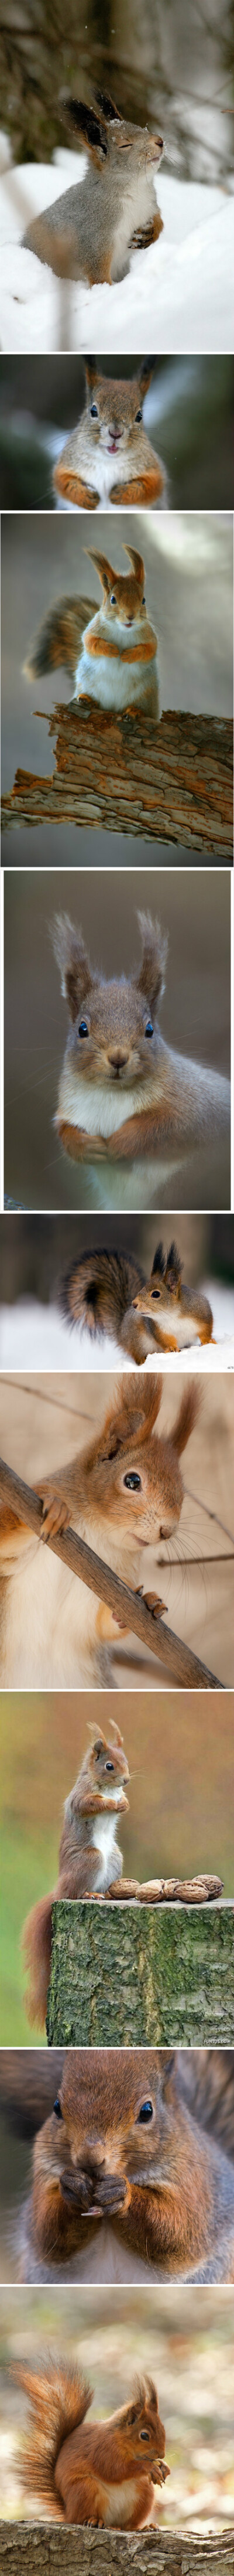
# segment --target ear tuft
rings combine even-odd
[[[89,390],[92,391],[97,382],[97,373],[98,375],[96,359],[91,356],[87,356],[84,361],[85,365],[85,370],[86,382]]]
[[[139,552],[136,549],[129,545],[124,545],[124,550],[127,554],[132,564],[137,583],[142,592],[144,588],[145,572],[143,559]]]
[[[163,1279],[165,1270],[165,1254],[164,1256],[162,1241],[160,1241],[155,1253],[151,1276],[153,1276],[157,1272]]]
[[[85,146],[96,154],[101,154],[105,159],[107,152],[107,143],[104,120],[93,111],[84,101],[79,101],[68,94],[63,99],[63,117],[70,130],[79,134]]]
[[[145,1000],[153,1006],[158,1000],[164,989],[164,972],[167,958],[168,940],[158,921],[153,922],[149,912],[146,914],[138,912],[138,919],[142,944],[142,960],[140,970],[136,978],[138,990],[143,994]]]
[[[95,96],[100,109],[105,121],[108,122],[116,121],[120,123],[122,122],[121,115],[115,103],[109,94],[98,89],[95,92]]]
[[[184,1449],[195,1425],[201,1406],[201,1395],[199,1385],[194,1381],[188,1381],[184,1388],[178,1415],[176,1422],[169,1437],[174,1450],[179,1458]]]
[[[166,1281],[172,1286],[179,1280],[182,1274],[183,1264],[179,1255],[175,1241],[173,1241],[166,1257],[165,1272]]]
[[[146,393],[151,380],[154,369],[155,361],[154,357],[151,359],[146,357],[143,362],[139,372],[139,379],[138,379],[142,396]]]
[[[56,916],[51,932],[52,942],[56,959],[60,969],[62,992],[68,1003],[71,1020],[75,1022],[82,1002],[91,988],[94,980],[91,970],[81,931],[76,931],[68,915]]]
[[[134,1379],[133,1374],[117,1382],[115,1406],[109,1410],[96,1453],[102,1460],[106,1457],[113,1458],[130,1446],[139,1445],[151,1435],[161,1402],[162,1390],[162,1381],[160,1376],[153,1379],[151,1375],[144,1380]]]
[[[123,1737],[117,1724],[115,1719],[110,1720],[110,1729],[113,1734],[115,1744],[119,1747],[123,1747]]]
[[[85,548],[84,550],[95,566],[105,595],[109,593],[111,589],[116,577],[108,559],[101,553],[97,550],[89,549]]]
[[[103,1749],[107,1749],[107,1739],[102,1731],[99,1729],[98,1735],[94,1722],[86,1721],[87,1725],[87,1730],[90,1734],[92,1741],[93,1750],[98,1751]]]

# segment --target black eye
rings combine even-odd
[[[105,1766],[105,1770],[108,1772],[114,1772],[114,1765],[112,1761],[107,1761]]]
[[[151,1037],[153,1034],[153,1026],[151,1020],[148,1020],[148,1022],[146,1025],[145,1032],[145,1036],[147,1036]]]
[[[88,1034],[88,1026],[85,1020],[83,1020],[79,1026],[79,1032],[78,1032],[80,1037],[86,1037]]]
[[[140,2439],[144,2441],[148,2442],[150,2438],[149,2432],[146,2430],[142,2430],[140,2433]]]
[[[124,1484],[128,1489],[132,1490],[141,1489],[141,1481],[140,1476],[133,1471],[125,1475],[124,1480]]]
[[[151,1292],[152,1296],[152,1299],[156,1299],[159,1298],[160,1294],[160,1291],[156,1290],[155,1290]]]
[[[90,408],[91,417],[97,417],[98,415],[98,408],[96,404],[97,403],[93,403]]]
[[[111,604],[116,604],[116,596],[113,592],[113,594],[111,594]]]
[[[136,417],[135,415],[136,422],[140,422],[142,418],[142,409],[139,409],[137,412]]]
[[[53,2108],[56,2116],[61,2121],[63,2116],[59,2098],[60,2097],[56,2097]]]
[[[140,2111],[138,2115],[138,2122],[142,2124],[146,2124],[152,2119],[153,2115],[153,2106],[150,2099],[143,2102]]]
[[[143,594],[142,603],[144,606],[146,603],[146,596],[147,595]]]

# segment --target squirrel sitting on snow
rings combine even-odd
[[[155,508],[167,499],[167,480],[164,465],[152,447],[142,422],[144,397],[150,384],[154,368],[154,361],[146,358],[140,361],[136,375],[122,379],[104,376],[96,359],[88,356],[85,362],[86,402],[77,426],[66,441],[53,474],[54,489],[61,502],[68,507],[91,510],[121,506]]]
[[[84,281],[89,285],[106,282],[110,285],[128,274],[132,251],[146,248],[157,239],[163,228],[162,219],[157,203],[154,178],[163,154],[163,138],[124,120],[108,94],[98,91],[95,106],[91,107],[72,98],[65,99],[63,111],[70,135],[76,134],[90,156],[84,178],[73,182],[55,202],[47,207],[29,223],[22,246],[30,250],[58,276]]]
[[[139,1262],[129,1254],[98,1247],[75,1256],[60,1286],[59,1303],[63,1318],[74,1327],[86,1328],[92,1340],[106,1334],[118,1344],[122,1353],[130,1355],[139,1367],[155,1349],[176,1350],[187,1347],[198,1339],[202,1344],[214,1339],[212,1311],[207,1297],[197,1287],[193,1290],[182,1285],[183,1264],[174,1241],[165,1256],[161,1241],[155,1252],[151,1275],[145,1284]]]

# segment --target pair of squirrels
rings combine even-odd
[[[110,1397],[105,1416],[83,1450],[58,1469],[37,1481],[36,1488],[42,1503],[41,1535],[35,1536],[7,1503],[0,1507],[0,1600],[1,1686],[14,1688],[113,1687],[111,1648],[117,1643],[120,1622],[99,1596],[75,1573],[67,1574],[67,1567],[53,1550],[53,1540],[71,1525],[103,1561],[128,1584],[132,1592],[142,1590],[153,1617],[159,1618],[166,1605],[159,1593],[145,1590],[145,1552],[178,1531],[184,1492],[180,1460],[195,1425],[199,1409],[199,1388],[196,1382],[182,1380],[178,1412],[169,1432],[159,1435],[155,1429],[163,1392],[162,1375],[145,1377],[125,1374],[114,1389],[110,1380]],[[131,1628],[131,1603],[129,1599],[129,1624]],[[40,1543],[52,1540],[52,1548]]]
[[[171,2281],[189,2283],[234,2282],[234,2073],[232,2052],[185,2052],[172,2050],[143,2047],[135,2048],[72,2048],[64,2051],[58,2089],[54,2099],[53,2050],[51,2069],[51,2107],[47,2118],[42,2117],[34,2142],[30,2197],[23,2214],[21,2278],[32,2283],[72,2280],[82,2283],[136,2284]],[[55,2084],[57,2073],[57,2055],[55,2051]]]
[[[155,174],[161,163],[164,146],[162,137],[123,119],[114,101],[108,93],[101,90],[96,93],[94,105],[90,106],[65,94],[62,104],[62,114],[70,138],[76,136],[85,149],[88,159],[84,178],[66,189],[61,196],[30,223],[24,237],[23,247],[30,250],[58,276],[85,281],[89,286],[106,282],[110,285],[128,274],[132,252],[146,249],[158,239],[163,227],[155,189]]]
[[[224,1077],[175,1051],[162,1037],[159,1021],[159,1006],[163,993],[168,941],[164,929],[148,914],[138,913],[142,955],[131,975],[107,979],[91,964],[81,930],[74,926],[67,915],[57,917],[51,933],[69,1017],[69,1031],[59,1083],[55,1128],[62,1147],[74,1162],[90,1161],[96,1166],[97,1158],[131,1165],[133,1189],[135,1185],[135,1167],[143,1164],[145,1178],[146,1156],[151,1167],[161,1151],[170,1172],[174,1154],[181,1160],[191,1144],[193,1151],[228,1136],[230,1131],[230,1085]]]
[[[107,1334],[117,1343],[122,1353],[128,1354],[139,1367],[155,1349],[173,1352],[189,1347],[198,1339],[202,1346],[214,1339],[212,1310],[208,1299],[201,1290],[188,1288],[182,1281],[183,1263],[174,1240],[165,1255],[161,1240],[157,1246],[149,1278],[144,1283],[142,1270],[135,1257],[102,1247],[76,1255],[60,1285],[59,1302],[64,1320],[74,1326],[87,1329],[91,1339]]]
[[[109,1740],[102,1729],[89,1725],[92,1741],[85,1753],[78,1777],[65,1802],[63,1827],[60,1845],[58,1881],[50,1896],[42,1898],[24,1923],[23,1947],[29,1980],[26,2002],[30,2023],[44,2027],[51,1966],[52,1926],[54,1904],[60,1900],[136,1900],[152,1904],[162,1899],[201,1903],[222,1894],[222,1882],[217,1878],[201,1877],[185,1883],[177,1878],[164,1880],[156,1879],[143,1883],[122,1876],[122,1854],[116,1839],[118,1822],[128,1810],[126,1787],[129,1782],[129,1768],[120,1730],[115,1719],[111,1723]]]
[[[53,482],[56,496],[64,507],[93,510],[122,506],[154,508],[164,506],[168,497],[165,467],[153,448],[142,423],[144,397],[148,390],[154,370],[154,359],[144,358],[133,377],[122,379],[102,375],[97,359],[91,356],[85,360],[86,402],[77,426],[65,443],[53,474]]]

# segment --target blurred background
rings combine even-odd
[[[49,868],[43,871],[5,871],[5,1191],[17,1204],[45,1209],[86,1208],[106,1203],[102,1177],[108,1167],[97,1164],[97,1186],[90,1165],[75,1166],[63,1153],[52,1124],[57,1105],[58,1082],[69,1024],[49,933],[55,910],[55,879]],[[160,1023],[165,1040],[176,1049],[225,1075],[230,1072],[230,870],[167,872],[147,867],[121,873],[121,901],[118,869],[60,874],[56,886],[57,906],[68,911],[77,925],[81,923],[88,948],[92,920],[92,959],[108,975],[131,972],[140,948],[136,914],[139,905],[150,909],[170,934],[165,993],[160,1008]],[[165,1184],[164,1197],[177,1207],[228,1207],[230,1199],[229,1149],[221,1141],[190,1153]]]
[[[123,1822],[123,1872],[142,1881],[153,1876],[192,1876],[207,1872],[223,1878],[224,1896],[233,1898],[233,1812],[234,1778],[233,1693],[202,1694],[141,1690],[135,1693],[120,1687],[117,1715],[130,1767],[129,1811]],[[30,1908],[57,1883],[58,1855],[64,1802],[77,1776],[87,1743],[87,1724],[96,1720],[96,1694],[1,1693],[0,1758],[1,1786],[1,1968],[0,2045],[13,2048],[32,2044],[32,2034],[24,2002],[24,1977],[20,1946],[23,1921]],[[116,1694],[107,1691],[99,1703],[99,1719],[106,1735],[116,1712]],[[203,1521],[203,1545],[210,1545],[209,1524]],[[41,2033],[33,2034],[33,2046],[41,2047]]]
[[[189,358],[155,358],[153,379],[144,403],[144,425],[153,446],[162,456],[168,476],[167,500],[169,508],[222,510],[232,508],[234,485],[233,443],[234,364],[232,358],[196,356]],[[59,506],[53,484],[53,470],[65,438],[76,426],[83,410],[85,399],[85,372],[83,359],[70,356],[1,356],[0,361],[0,505],[3,510],[52,511]],[[113,357],[108,360],[99,356],[97,369],[109,379],[131,376],[139,369],[139,358]]]
[[[171,510],[164,512],[134,512],[134,541],[145,560],[147,608],[157,632],[160,709],[173,708],[223,718],[233,715],[233,518],[229,511]],[[73,691],[68,673],[50,670],[47,676],[28,680],[23,667],[41,622],[54,600],[77,590],[90,598],[91,612],[100,605],[100,581],[88,553],[98,544],[93,512],[77,513],[74,542],[73,513],[32,515],[4,513],[2,520],[1,594],[2,598],[2,678],[1,759],[2,793],[11,789],[18,764],[37,775],[52,777],[55,763],[54,744],[48,734],[48,718],[59,701],[70,702]],[[40,866],[77,864],[78,851],[86,866],[113,863],[113,835],[95,830],[80,829],[70,824],[25,826],[8,833],[7,866]],[[123,545],[133,542],[132,511],[102,513],[98,541],[118,570],[127,569]],[[115,864],[135,861],[136,842],[115,837]]]
[[[9,2375],[9,2366],[21,2360],[38,2366],[38,2350],[62,2346],[63,2355],[79,2359],[94,2388],[94,2409],[98,2416],[109,2413],[130,2398],[135,2371],[150,2371],[156,2380],[160,2410],[166,2429],[166,2458],[171,2472],[164,2491],[157,2490],[157,2517],[160,2528],[179,2526],[202,2534],[224,2530],[227,2536],[234,2519],[233,2413],[234,2382],[233,2297],[232,2289],[177,2288],[171,2285],[168,2289],[82,2291],[55,2290],[9,2289],[0,2295],[0,2341],[2,2396],[2,2517],[24,2517],[18,2482],[16,2457],[19,2432],[22,2439],[29,2418],[26,2403]]]
[[[220,1364],[220,1352],[231,1352],[234,1341],[234,1219],[232,1215],[192,1214],[171,1217],[157,1211],[155,1217],[144,1215],[114,1218],[92,1216],[91,1231],[80,1216],[42,1217],[12,1213],[0,1218],[0,1367],[27,1365],[61,1366],[99,1370],[114,1364],[120,1368],[133,1365],[118,1344],[105,1334],[94,1339],[84,1330],[70,1326],[60,1311],[61,1283],[72,1265],[84,1252],[106,1248],[137,1258],[146,1282],[152,1270],[156,1244],[162,1236],[164,1249],[168,1252],[174,1232],[183,1266],[184,1280],[190,1289],[202,1288],[209,1297],[213,1314],[214,1343],[199,1350],[199,1367]],[[175,1356],[166,1354],[166,1366],[174,1372]],[[156,1365],[162,1366],[162,1355],[156,1354]],[[152,1357],[145,1364],[152,1367]]]
[[[62,129],[60,92],[67,88],[76,95],[92,99],[95,85],[110,90],[122,113],[139,123],[147,121],[165,134],[170,165],[183,177],[227,184],[232,168],[233,130],[233,24],[230,0],[212,0],[212,9],[202,0],[190,0],[189,14],[184,0],[177,0],[176,12],[172,1],[145,0],[144,15],[139,0],[116,0],[114,25],[108,0],[80,0],[78,21],[76,0],[70,0],[68,23],[64,15],[63,0],[45,0],[24,0],[23,13],[13,0],[5,0],[0,53],[2,120],[16,161],[48,160],[61,145]]]

